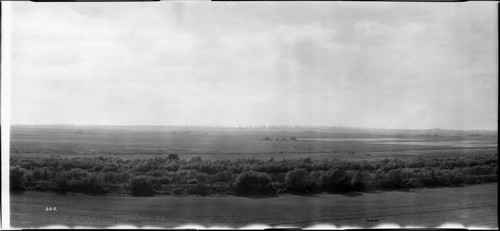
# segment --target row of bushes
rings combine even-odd
[[[11,159],[10,179],[12,191],[33,190],[43,191],[80,192],[90,194],[121,193],[137,196],[148,196],[158,194],[186,194],[207,195],[211,194],[258,195],[274,195],[282,193],[295,193],[306,194],[326,192],[333,193],[340,193],[356,191],[398,189],[425,187],[454,186],[492,182],[497,182],[497,155],[487,156],[474,156],[440,159],[427,159],[419,158],[408,161],[389,159],[370,161],[313,160],[309,159],[294,160],[266,161],[251,159],[205,161],[198,157],[185,161],[179,159],[176,154],[165,158],[125,160],[108,157],[86,158],[37,157]]]
[[[497,155],[491,156],[476,156],[445,158],[419,158],[409,161],[404,161],[397,159],[387,159],[372,161],[344,161],[333,159],[316,160],[314,161],[309,158],[305,158],[300,160],[289,160],[285,159],[276,161],[272,158],[267,161],[252,159],[238,159],[234,161],[226,160],[205,161],[200,157],[193,157],[190,161],[180,160],[177,154],[171,154],[169,157],[163,158],[124,160],[119,158],[108,157],[86,158],[64,158],[56,156],[51,157],[11,158],[11,166],[18,165],[23,168],[33,171],[45,167],[47,167],[55,171],[59,171],[75,169],[82,169],[91,172],[103,172],[120,173],[131,172],[135,174],[149,175],[160,174],[182,170],[196,170],[197,172],[212,175],[224,171],[229,171],[233,173],[240,173],[248,171],[264,172],[269,174],[286,173],[295,169],[304,169],[308,171],[327,171],[333,168],[339,168],[351,170],[378,171],[388,172],[393,169],[412,168],[428,168],[451,169],[481,166],[497,166]]]

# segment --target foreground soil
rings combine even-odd
[[[253,224],[261,224],[273,226],[286,225],[298,227],[307,227],[319,224],[331,224],[338,227],[347,225],[362,227],[372,227],[382,224],[397,224],[403,226],[436,227],[448,223],[458,223],[467,227],[476,226],[498,228],[498,186],[496,183],[454,188],[421,189],[403,192],[399,191],[379,192],[345,195],[323,194],[312,196],[288,195],[270,198],[250,198],[230,196],[212,196],[208,197],[186,196],[181,197],[173,196],[140,197],[120,196],[61,195],[52,193],[28,192],[21,194],[11,194],[11,227],[32,228],[53,225],[97,227],[108,227],[116,225],[152,226],[169,228],[189,224],[198,224],[206,227],[221,226],[236,228]],[[47,211],[49,207],[57,210]]]

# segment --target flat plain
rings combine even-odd
[[[156,127],[72,126],[13,126],[11,133],[11,155],[18,157],[47,156],[56,155],[66,157],[78,157],[111,156],[127,159],[165,157],[172,153],[179,154],[181,159],[189,159],[195,156],[201,156],[204,160],[217,159],[233,159],[244,158],[269,159],[296,159],[307,158],[316,159],[333,158],[351,160],[365,160],[390,158],[407,159],[418,157],[440,158],[460,156],[471,154],[478,155],[497,154],[498,144],[496,135],[482,136],[469,136],[465,133],[450,133],[439,135],[442,131],[425,131],[417,133],[410,131],[381,131],[346,129],[318,130],[249,129],[225,128]],[[290,140],[293,136],[298,140]],[[271,140],[264,140],[267,136]],[[327,141],[320,139],[332,139]]]
[[[121,224],[148,226],[174,227],[186,224],[198,224],[206,226],[220,226],[239,227],[252,224],[283,225],[306,227],[317,224],[349,225],[367,227],[388,223],[424,227],[436,227],[445,223],[455,222],[467,226],[498,227],[497,212],[497,183],[461,187],[423,188],[402,191],[380,191],[345,194],[329,194],[325,193],[303,196],[287,194],[276,197],[198,196],[173,196],[136,197],[120,195],[93,196],[76,193],[63,195],[50,192],[37,192],[11,193],[11,226],[24,228],[52,225],[105,227]],[[321,129],[264,129],[230,128],[78,126],[12,126],[11,131],[10,156],[23,158],[59,156],[68,158],[109,156],[124,159],[167,157],[174,152],[184,161],[199,155],[203,160],[270,159],[335,159],[353,161],[391,159],[411,160],[417,158],[435,159],[453,157],[498,155],[498,144],[496,132],[487,132],[481,135],[471,132],[432,130],[419,131],[403,130]],[[46,211],[46,207],[56,207],[58,211]]]
[[[175,227],[188,224],[198,224],[206,227],[221,226],[237,228],[253,224],[260,224],[275,226],[307,227],[318,224],[329,224],[337,226],[351,226],[372,227],[382,224],[397,224],[402,226],[425,227],[437,227],[446,223],[462,224],[467,227],[498,227],[498,209],[497,200],[498,186],[497,183],[455,188],[420,189],[411,191],[397,191],[365,193],[357,195],[320,194],[313,196],[303,196],[289,195],[272,198],[253,198],[229,196],[210,197],[188,196],[164,196],[136,198],[125,196],[91,196],[82,194],[70,195],[62,195],[53,193],[27,192],[23,194],[11,194],[11,226],[16,227],[37,227],[53,225],[100,227],[107,227],[115,225],[133,225],[137,227],[149,226],[166,227]],[[55,207],[58,211],[46,211],[46,207]]]

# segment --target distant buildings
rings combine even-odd
[[[265,141],[269,141],[273,140],[278,141],[296,141],[298,140],[297,137],[291,136],[293,137],[283,137],[279,138],[279,137],[272,138],[265,136],[267,137],[265,137],[260,140]]]

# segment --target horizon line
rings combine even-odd
[[[178,127],[219,128],[242,128],[246,129],[250,128],[254,129],[265,128],[291,128],[289,129],[298,128],[330,128],[328,129],[337,128],[359,129],[374,130],[414,130],[418,131],[433,130],[456,131],[479,131],[498,132],[498,129],[463,129],[441,128],[397,128],[363,127],[350,126],[328,125],[288,125],[284,124],[278,125],[263,124],[247,125],[230,125],[218,124],[210,125],[188,124],[181,125],[169,124],[168,125],[164,124],[112,124],[52,124],[22,123],[11,123],[10,126],[90,126],[125,127]]]

